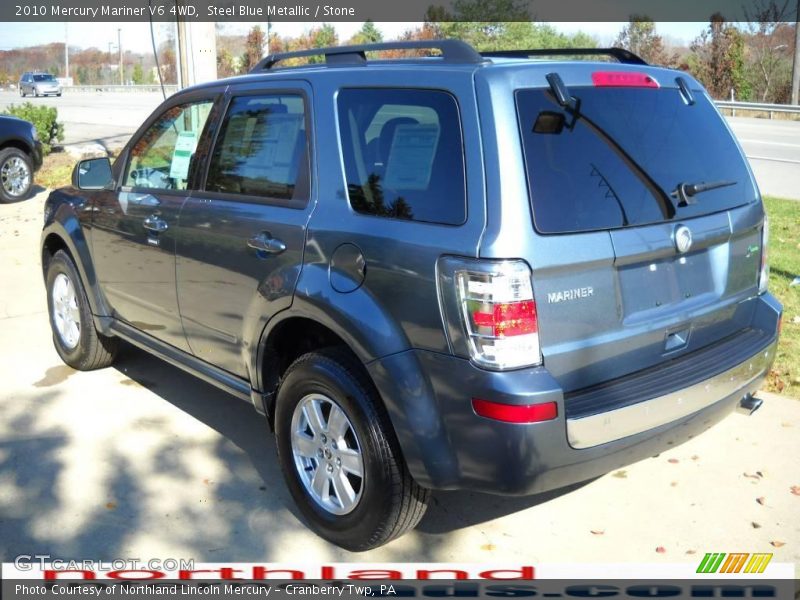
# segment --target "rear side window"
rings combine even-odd
[[[339,126],[349,201],[354,210],[360,213],[384,217],[453,225],[463,224],[466,219],[466,195],[462,136],[456,100],[451,94],[439,91],[400,89],[343,89],[338,96]]]
[[[693,217],[729,209],[756,200],[757,193],[737,146],[708,97],[699,91],[695,93],[695,104],[688,104],[678,89],[570,87],[570,93],[579,100],[579,116],[575,119],[558,105],[549,91],[529,89],[516,92],[517,110],[536,228],[544,234],[617,228]],[[694,195],[695,204],[679,206],[675,190],[680,184],[723,183],[731,184]]]
[[[272,199],[291,200],[307,200],[309,196],[309,160],[305,121],[305,105],[302,95],[283,94],[275,95],[241,96],[233,99],[220,131],[210,162],[206,185],[207,191]]]

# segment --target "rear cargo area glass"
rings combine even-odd
[[[608,229],[684,219],[726,210],[757,200],[758,192],[735,142],[709,98],[703,93],[695,92],[695,104],[689,104],[678,89],[570,87],[570,92],[579,102],[576,116],[560,107],[548,90],[526,89],[516,91],[517,111],[536,229],[542,233],[561,233]],[[694,195],[695,204],[680,206],[672,194],[680,184],[697,184],[703,182],[736,182],[728,186]]]

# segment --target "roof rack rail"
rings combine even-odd
[[[326,64],[345,65],[363,65],[367,63],[366,53],[376,51],[433,49],[441,51],[442,63],[476,64],[484,62],[484,58],[470,45],[460,40],[450,39],[443,40],[417,41],[401,41],[321,48],[272,54],[262,59],[249,73],[254,73],[271,69],[278,63],[287,59],[314,56],[325,56]]]
[[[489,58],[495,57],[498,58],[504,57],[513,58],[527,58],[539,56],[600,56],[607,55],[615,58],[618,62],[626,64],[643,65],[649,64],[640,57],[633,53],[622,48],[612,47],[610,48],[569,48],[547,49],[513,50],[482,52],[481,56]]]

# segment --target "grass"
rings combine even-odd
[[[65,152],[52,152],[45,157],[41,169],[34,175],[35,183],[43,187],[50,189],[54,189],[65,186],[70,185],[72,171],[76,163],[76,158]]]
[[[769,220],[770,229],[769,250],[770,274],[769,289],[781,302],[784,308],[783,327],[775,363],[766,383],[767,390],[800,398],[800,285],[790,287],[791,282],[800,275],[800,202],[769,197],[765,197],[764,201]]]

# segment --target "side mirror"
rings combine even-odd
[[[72,183],[74,187],[83,190],[101,190],[113,188],[113,177],[110,160],[104,157],[79,161],[74,168],[72,175]]]

